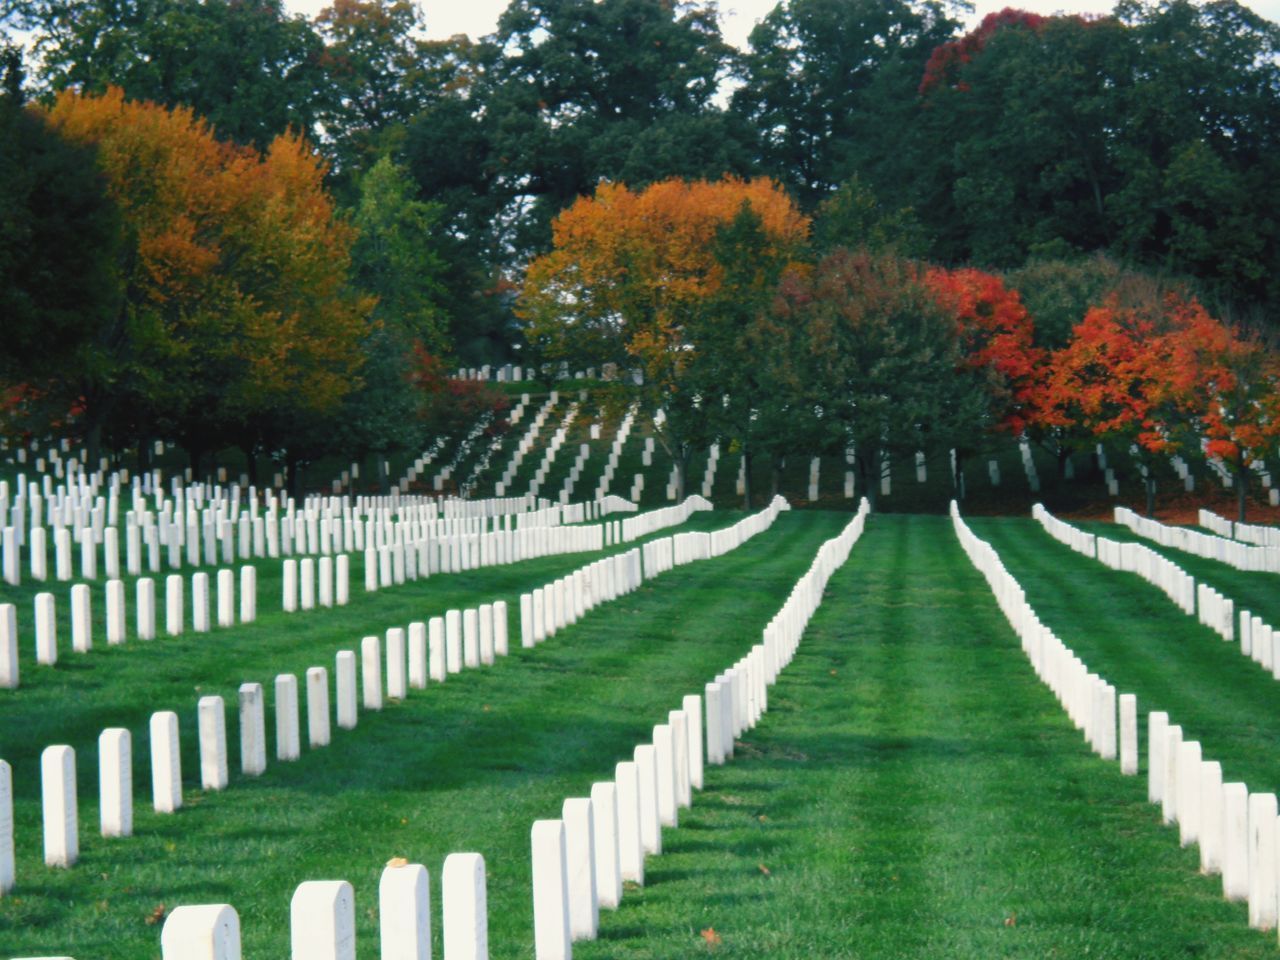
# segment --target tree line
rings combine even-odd
[[[848,243],[846,225],[859,198],[845,190],[826,201],[811,220],[774,181],[727,179],[715,182],[667,180],[636,191],[612,183],[579,200],[553,221],[553,248],[531,264],[517,309],[539,354],[553,361],[639,363],[645,375],[640,391],[651,408],[663,411],[657,434],[676,464],[680,490],[691,454],[719,440],[743,455],[748,508],[753,459],[765,458],[775,479],[786,457],[850,456],[863,493],[874,502],[884,464],[924,454],[951,458],[956,495],[963,499],[965,463],[1006,437],[1028,438],[1054,454],[1061,474],[1069,457],[1104,441],[1145,483],[1148,513],[1153,511],[1157,482],[1176,473],[1175,458],[1210,459],[1233,479],[1243,520],[1254,461],[1275,455],[1280,434],[1280,355],[1262,337],[1210,313],[1193,286],[1122,266],[1106,257],[997,274],[969,266],[949,268],[908,256],[891,244]]]
[[[519,299],[525,271],[554,253],[553,223],[604,184],[633,191],[736,179],[775,184],[812,228],[814,249],[893,250],[906,260],[1040,279],[1016,285],[1028,303],[1046,289],[1035,312],[1037,337],[1053,349],[1070,339],[1081,286],[1097,285],[1100,264],[1187,291],[1213,315],[1254,336],[1269,336],[1280,284],[1278,27],[1233,0],[1120,2],[1109,17],[1042,16],[1006,9],[968,32],[935,0],[784,0],[756,27],[744,52],[723,42],[714,5],[636,0],[513,0],[490,37],[424,41],[422,13],[410,0],[338,0],[314,19],[288,15],[278,0],[0,0],[0,31],[21,29],[34,51],[6,46],[0,100],[0,307],[6,315],[8,408],[68,418],[116,448],[160,431],[200,452],[231,443],[305,461],[341,441],[357,452],[402,449],[417,442],[426,401],[406,385],[444,382],[414,365],[537,362],[548,346]],[[762,274],[733,279],[745,296],[760,296],[785,266],[770,260]],[[750,233],[721,235],[716,244],[753,243]]]

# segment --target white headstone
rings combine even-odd
[[[395,627],[387,630],[386,637],[386,694],[389,699],[402,700],[407,696],[406,669],[406,640],[404,628]]]
[[[378,636],[367,636],[362,639],[361,649],[362,698],[364,710],[381,710],[383,705],[383,693],[381,651],[381,642]]]
[[[0,604],[0,688],[15,689],[19,686],[20,673],[18,655],[16,606],[10,603]]]
[[[157,813],[173,813],[182,806],[179,724],[177,714],[171,711],[161,711],[152,714],[149,727],[150,737],[153,807]]]
[[[638,765],[632,760],[617,763],[615,770],[618,826],[619,870],[622,880],[644,884],[644,859],[645,853],[642,834],[641,821],[642,816]]]
[[[454,853],[445,858],[441,875],[444,960],[489,960],[485,864],[483,857],[477,853]]]
[[[493,605],[492,619],[494,651],[497,656],[507,656],[509,652],[508,623],[508,614],[506,601],[498,600]]]
[[[71,867],[78,860],[78,821],[75,750],[66,744],[46,747],[41,755],[41,772],[44,854],[44,863],[51,867]]]
[[[431,925],[429,876],[425,866],[394,861],[384,868],[379,883],[380,960],[431,960]]]
[[[565,838],[566,871],[571,939],[576,940],[596,939],[599,921],[597,891],[595,838],[593,804],[589,798],[569,798],[564,801],[562,812]]]
[[[308,731],[309,735],[309,745],[313,748],[327,746],[331,740],[328,677],[327,669],[317,666],[308,668],[306,675]]]
[[[92,647],[92,622],[90,602],[90,587],[86,584],[81,583],[71,586],[71,621],[73,650],[80,653],[88,652]]]
[[[154,639],[156,634],[156,610],[155,583],[152,578],[139,578],[136,583],[136,632],[139,639],[146,640]]]
[[[214,695],[202,696],[198,702],[198,731],[202,790],[223,790],[228,784],[228,771],[226,737],[225,706],[222,697]]]
[[[13,889],[15,881],[15,862],[13,808],[12,773],[10,765],[6,761],[0,760],[0,896]]]
[[[354,892],[350,884],[345,881],[307,881],[298,886],[291,900],[291,960],[356,960]]]
[[[242,960],[239,918],[234,909],[226,904],[211,905],[180,906],[172,910],[166,917],[161,938],[162,960]]]
[[[535,960],[570,960],[572,953],[565,834],[563,820],[536,820],[531,831],[535,953]]]
[[[1274,793],[1251,793],[1248,798],[1248,866],[1249,874],[1248,897],[1248,914],[1249,926],[1254,929],[1269,930],[1275,928],[1277,916],[1277,854],[1276,843],[1277,799]]]
[[[246,775],[257,776],[266,770],[265,712],[263,690],[260,683],[242,683],[238,691],[241,756],[241,771]]]
[[[125,589],[123,581],[115,579],[107,582],[105,587],[106,607],[106,640],[109,645],[117,645],[123,643],[126,638],[126,610]]]
[[[299,709],[297,677],[292,674],[279,674],[274,680],[277,760],[292,761],[299,759],[300,753]]]
[[[99,735],[99,782],[101,835],[105,837],[126,837],[132,835],[133,807],[133,783],[131,737],[129,730],[122,728],[107,728]]]
[[[676,827],[678,823],[677,818],[678,802],[676,782],[674,739],[672,727],[667,723],[653,727],[653,746],[655,754],[659,823],[666,827]]]
[[[456,673],[461,671],[463,665],[462,638],[462,613],[456,609],[447,611],[445,619],[446,659],[446,665],[448,673]]]
[[[52,593],[43,592],[37,594],[34,602],[36,634],[36,652],[37,662],[44,665],[54,665],[57,661],[57,627],[54,597]]]
[[[444,618],[436,617],[430,619],[428,624],[429,636],[429,674],[432,681],[441,682],[445,680],[447,672],[447,662]]]
[[[1120,694],[1119,699],[1120,731],[1120,763],[1121,773],[1125,775],[1137,775],[1139,767],[1138,745],[1137,704],[1135,694]]]
[[[638,773],[638,786],[640,797],[640,830],[642,844],[645,854],[661,854],[661,832],[658,791],[658,779],[656,751],[653,745],[638,745],[633,753]]]
[[[337,725],[344,729],[355,729],[358,719],[357,681],[356,657],[354,651],[338,651],[336,658]]]
[[[619,852],[617,788],[614,782],[597,782],[592,786],[591,797],[593,823],[595,862],[596,900],[599,908],[615,909],[619,906],[622,892]]]
[[[1222,785],[1223,839],[1221,864],[1223,881],[1223,894],[1226,899],[1236,901],[1247,900],[1249,892],[1249,867],[1248,792],[1245,783],[1231,782]]]

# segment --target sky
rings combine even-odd
[[[468,34],[474,38],[493,32],[499,16],[508,4],[508,0],[420,0],[425,16],[428,38],[441,39],[460,33]],[[1010,6],[1041,13],[1107,13],[1113,8],[1114,0],[981,0],[977,0],[971,22],[974,26],[988,13]],[[726,40],[744,49],[747,37],[754,25],[776,5],[776,0],[721,0],[722,32]],[[1280,20],[1280,0],[1246,0],[1246,5],[1272,20]],[[313,16],[332,0],[285,0],[289,10]]]

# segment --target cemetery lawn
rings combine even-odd
[[[366,596],[353,562],[351,606],[309,614],[269,613],[273,588],[262,581],[259,622],[251,626],[146,642],[78,657],[63,649],[57,669],[40,672],[24,663],[23,687],[0,698],[0,755],[13,762],[18,853],[16,890],[0,900],[0,954],[72,956],[108,960],[158,957],[161,914],[181,904],[228,902],[240,912],[246,957],[288,956],[289,898],[302,880],[347,878],[355,887],[360,958],[377,957],[377,880],[385,861],[399,855],[428,866],[437,898],[441,863],[453,851],[480,851],[488,861],[491,956],[501,959],[532,956],[529,832],[534,819],[559,816],[564,797],[588,795],[674,708],[749,649],[822,544],[848,522],[849,514],[784,512],[773,527],[724,557],[676,568],[528,652],[519,648],[518,594],[586,563],[595,555],[560,557],[439,577]],[[271,677],[321,664],[331,669],[337,649],[358,649],[361,635],[498,598],[511,607],[512,655],[491,668],[465,671],[374,714],[361,711],[356,731],[333,730],[333,744],[287,764],[274,761]],[[49,870],[41,864],[38,751],[53,742],[71,743],[77,750],[81,859],[71,870]],[[135,837],[104,841],[97,831],[97,735],[114,724],[133,731]],[[160,708],[176,710],[181,722],[185,807],[172,817],[152,813],[146,718]],[[222,793],[201,793],[195,735],[197,698],[217,693],[226,700],[231,787]],[[260,779],[240,776],[236,689],[245,680],[263,682],[268,702],[268,770]],[[698,515],[684,528],[718,529],[741,516],[720,512]],[[434,950],[441,955],[437,900]]]
[[[1117,764],[1097,759],[1035,676],[984,582],[962,552],[945,517],[878,515],[830,585],[794,660],[770,693],[769,711],[726,767],[708,767],[705,788],[664,839],[664,855],[648,860],[646,888],[629,890],[618,913],[603,913],[601,940],[573,948],[580,958],[770,957],[775,958],[1146,958],[1275,956],[1275,935],[1248,930],[1244,905],[1222,901],[1220,879],[1199,876],[1196,849],[1179,849],[1176,829],[1160,826],[1158,809],[1146,803],[1146,776],[1121,777]],[[1252,774],[1209,733],[1210,719],[1230,707],[1225,695],[1212,695],[1194,715],[1187,704],[1218,686],[1233,691],[1242,704],[1212,728],[1246,712],[1265,686],[1248,682],[1244,661],[1171,659],[1171,646],[1226,651],[1220,641],[1184,635],[1195,624],[1135,577],[1131,584],[1054,543],[1030,520],[973,522],[976,533],[993,541],[1045,620],[1122,691],[1137,690],[1142,713],[1158,698],[1237,777]],[[1260,709],[1238,739],[1265,759],[1278,732]],[[1256,779],[1253,789],[1270,789],[1275,781]]]

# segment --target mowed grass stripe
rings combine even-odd
[[[601,941],[574,946],[578,958],[770,957],[775,958],[1079,958],[1272,957],[1275,937],[1246,930],[1244,907],[1223,902],[1218,879],[1198,876],[1196,852],[1179,849],[1175,831],[1161,827],[1141,783],[1091,755],[1050,694],[1036,679],[984,583],[963,555],[945,518],[878,515],[832,582],[792,664],[771,691],[769,712],[726,767],[709,768],[706,787],[664,841],[665,855],[649,861],[647,886],[627,896],[617,914],[604,914]]]
[[[85,654],[71,652],[69,626],[59,626],[59,661],[53,668],[24,661],[19,690],[0,690],[0,757],[15,767],[15,794],[37,798],[39,754],[49,744],[68,743],[80,752],[95,748],[100,730],[115,726],[130,728],[136,738],[144,735],[150,713],[166,709],[177,711],[185,726],[190,716],[193,738],[196,703],[201,695],[221,694],[233,710],[241,682],[262,682],[270,707],[274,675],[294,672],[302,686],[308,666],[326,666],[332,686],[335,652],[345,648],[359,652],[360,638],[441,615],[451,608],[461,609],[502,599],[508,603],[513,645],[519,646],[519,597],[604,556],[627,551],[641,542],[682,531],[721,529],[741,519],[743,513],[711,511],[694,514],[687,523],[605,551],[552,556],[456,573],[446,573],[365,593],[362,555],[352,555],[350,603],[344,606],[286,613],[279,609],[281,589],[280,561],[260,565],[259,616],[255,622],[198,634],[188,628],[177,638],[163,634],[163,577],[158,582],[160,635],[150,641],[132,639],[119,647],[107,647],[104,629],[98,624],[94,649]],[[21,643],[26,654],[34,649],[34,625],[24,612]],[[95,615],[102,616],[105,606],[98,588],[94,598]],[[187,620],[190,624],[190,575],[186,575]],[[188,767],[188,784],[199,782]],[[133,615],[133,595],[129,595],[129,614]]]
[[[1224,781],[1244,781],[1252,791],[1269,792],[1280,786],[1280,716],[1277,681],[1194,617],[1186,615],[1160,591],[1134,574],[1117,572],[1054,541],[1031,519],[979,519],[970,520],[971,529],[994,547],[1040,617],[1092,669],[1124,692],[1137,694],[1144,775],[1146,756],[1146,715],[1151,711],[1168,711],[1172,722],[1182,725],[1185,738],[1201,741],[1204,757],[1222,762]]]
[[[157,904],[231,902],[242,915],[246,956],[287,956],[289,897],[302,880],[346,878],[356,887],[361,958],[376,957],[376,888],[381,866],[394,855],[422,862],[436,875],[448,852],[481,851],[488,862],[492,957],[532,956],[529,831],[534,819],[558,816],[564,797],[587,795],[594,781],[612,779],[613,770],[680,701],[749,649],[824,540],[836,534],[849,515],[804,512],[781,515],[773,527],[724,557],[688,565],[664,575],[531,651],[518,650],[493,669],[465,671],[375,715],[362,712],[356,732],[335,731],[335,743],[292,764],[272,763],[259,781],[237,778],[224,794],[186,793],[188,808],[167,819],[149,812],[145,744],[137,743],[137,838],[107,842],[96,837],[96,780],[87,757],[80,757],[83,860],[72,871],[50,871],[40,865],[35,803],[23,803],[18,896],[0,899],[0,945],[17,953],[123,958],[156,956],[159,929],[144,922]],[[196,760],[191,736],[183,745],[188,778]],[[194,698],[183,727],[194,728]]]
[[[1086,522],[1075,524],[1093,534],[1121,542],[1141,543],[1171,560],[1199,582],[1207,584],[1235,602],[1238,629],[1238,612],[1244,608],[1273,626],[1280,626],[1280,573],[1240,571],[1223,562],[1200,557],[1175,548],[1165,547],[1152,540],[1142,537],[1119,524],[1099,522]]]

